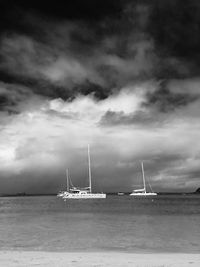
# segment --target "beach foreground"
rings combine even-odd
[[[12,267],[34,266],[65,267],[75,266],[85,267],[94,266],[92,267],[111,266],[122,267],[126,266],[149,267],[173,267],[171,266],[182,267],[190,266],[195,267],[200,266],[200,254],[185,254],[179,253],[175,254],[140,254],[109,252],[66,252],[44,252],[12,251],[0,251],[0,258],[1,266]]]

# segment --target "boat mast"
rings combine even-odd
[[[67,190],[69,193],[69,171],[67,167],[66,171],[67,181]]]
[[[91,194],[92,189],[91,191],[91,167],[90,156],[90,152],[89,143],[88,146],[88,168],[89,182],[89,191]]]
[[[143,162],[141,162],[142,172],[143,181],[145,193],[146,193],[146,187],[145,180],[144,171]]]

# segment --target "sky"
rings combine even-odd
[[[75,186],[88,186],[87,144],[90,144],[92,175],[92,190],[98,192],[130,192],[141,187],[142,181],[140,162],[144,162],[146,178],[156,192],[194,192],[200,185],[200,19],[200,2],[196,0],[117,0],[77,0],[61,2],[57,1],[13,1],[0,1],[1,24],[0,29],[0,194],[14,194],[20,192],[45,194],[58,192],[66,186],[65,169],[69,168],[70,176]]]

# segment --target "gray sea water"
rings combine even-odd
[[[141,252],[180,252],[195,253],[200,252],[200,196],[194,195],[169,195],[162,195],[152,199],[138,199],[128,196],[108,196],[107,199],[93,200],[69,200],[65,202],[61,199],[54,196],[32,197],[6,197],[0,198],[0,250],[25,250],[48,251],[105,251],[112,250],[116,251]]]

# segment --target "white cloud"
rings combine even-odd
[[[86,147],[89,142],[91,146],[92,159],[94,174],[98,180],[96,184],[101,184],[101,175],[105,178],[104,183],[105,188],[110,187],[115,183],[116,178],[118,184],[122,186],[122,182],[118,176],[118,170],[126,173],[127,190],[134,182],[134,172],[138,172],[138,169],[130,164],[126,171],[126,165],[119,165],[119,162],[138,162],[143,159],[147,165],[147,173],[152,174],[152,182],[155,181],[156,188],[160,188],[166,185],[166,188],[180,188],[180,181],[185,183],[187,179],[183,174],[184,166],[188,166],[189,158],[194,159],[200,152],[200,145],[198,144],[200,124],[197,120],[191,124],[190,120],[182,120],[178,117],[171,117],[170,121],[159,128],[150,128],[136,127],[132,125],[112,127],[103,127],[97,123],[101,117],[107,110],[122,111],[128,114],[138,110],[145,97],[145,89],[141,90],[137,87],[134,91],[133,88],[126,88],[117,94],[112,95],[108,98],[104,100],[98,101],[91,96],[79,96],[70,102],[59,99],[39,101],[37,110],[33,109],[25,110],[20,115],[16,115],[14,120],[8,122],[5,129],[0,132],[1,147],[0,168],[9,175],[22,175],[28,171],[31,172],[30,177],[36,175],[43,170],[44,179],[50,175],[51,170],[57,170],[58,174],[63,172],[68,164],[75,174],[75,180],[81,178],[81,173],[87,164],[86,159]],[[165,161],[165,156],[175,154],[179,155],[175,160],[175,165],[171,165],[171,161]],[[162,163],[160,168],[155,159],[159,156]],[[148,172],[149,163],[154,165]],[[177,169],[176,160],[180,165]],[[56,112],[52,117],[52,110]],[[105,180],[109,179],[107,186]],[[191,181],[190,186],[195,186]],[[66,116],[73,113],[73,116]]]

